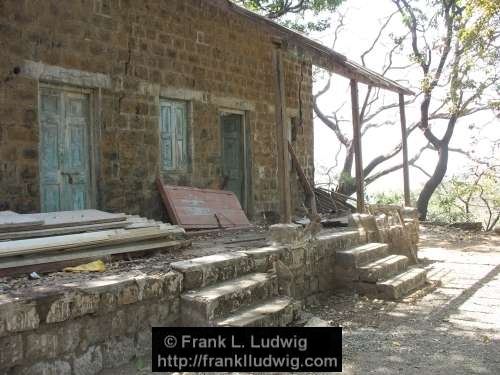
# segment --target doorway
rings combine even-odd
[[[235,193],[245,211],[247,210],[248,183],[247,158],[247,153],[245,127],[245,118],[244,113],[221,112],[220,117],[222,140],[222,175],[224,179],[225,190],[231,191]]]
[[[40,182],[41,212],[47,212],[89,209],[91,202],[89,129],[90,119],[89,94],[79,91],[74,91],[42,86],[40,90]]]

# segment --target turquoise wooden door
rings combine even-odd
[[[245,182],[243,130],[243,116],[238,114],[224,113],[221,116],[222,146],[222,170],[223,176],[226,180],[226,189],[235,193],[244,208],[245,202]]]
[[[89,100],[88,95],[49,88],[41,88],[40,97],[40,178],[41,206],[42,212],[88,209],[90,205],[89,141],[88,137],[89,127]]]

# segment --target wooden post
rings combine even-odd
[[[359,100],[358,95],[358,86],[356,80],[352,79],[350,80],[351,93],[352,119],[353,125],[353,137],[355,156],[356,181],[357,203],[357,209],[359,213],[363,213],[365,211],[364,192],[364,177],[362,155],[361,133],[360,128]]]
[[[399,95],[399,105],[401,124],[402,142],[403,164],[404,188],[404,198],[405,206],[411,206],[409,174],[408,154],[406,120],[405,111],[404,95],[401,92]]]
[[[278,157],[278,175],[280,196],[281,218],[282,223],[291,223],[291,199],[288,164],[288,140],[285,123],[286,121],[286,103],[284,74],[281,45],[275,42],[276,47],[273,51],[273,60],[275,80],[275,87],[276,99],[275,104],[277,145]]]
[[[313,186],[309,182],[305,173],[300,163],[290,142],[288,142],[288,150],[292,159],[292,163],[294,167],[297,172],[299,179],[306,194],[309,199],[311,212],[313,215],[317,215],[317,210],[315,192]]]

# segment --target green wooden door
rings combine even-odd
[[[88,209],[90,205],[89,141],[88,137],[89,127],[89,100],[88,95],[47,88],[42,88],[40,94],[40,180],[41,206],[42,212]]]
[[[221,115],[222,147],[222,171],[223,175],[226,180],[226,189],[235,193],[243,207],[245,206],[245,182],[243,130],[243,116],[238,114],[224,113]]]

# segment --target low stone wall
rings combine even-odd
[[[306,303],[316,300],[318,296],[334,289],[335,279],[334,271],[336,251],[350,248],[364,242],[357,229],[320,235],[315,241],[302,241],[289,244],[281,244],[256,251],[249,251],[245,253],[256,258],[257,271],[264,272],[272,268],[269,255],[279,254],[280,258],[293,274],[292,284],[290,288],[291,296]],[[290,238],[292,242],[298,240],[294,232],[302,230],[300,226],[296,226],[294,231],[293,227],[287,227],[290,232]],[[282,232],[273,237],[282,242],[286,241],[286,236]]]
[[[380,229],[381,238],[381,242],[387,243],[389,246],[389,253],[407,256],[411,260],[412,258],[409,252],[409,248],[417,249],[418,237],[418,223],[405,223],[405,229],[400,225],[392,225],[386,228]]]
[[[11,375],[64,374],[84,375],[97,374],[104,368],[111,368],[130,362],[135,358],[148,354],[151,347],[151,326],[174,326],[179,319],[179,298],[182,287],[182,279],[179,273],[170,272],[152,276],[143,275],[139,276],[107,277],[61,288],[49,290],[43,288],[33,289],[30,293],[7,298],[0,295],[0,373]]]
[[[182,272],[172,271],[152,275],[130,274],[103,277],[62,286],[56,289],[36,288],[27,293],[6,296],[0,294],[0,374],[15,375],[96,375],[104,368],[113,368],[150,354],[151,346],[151,326],[179,326],[181,313],[180,308],[180,296],[183,291],[204,285],[203,277],[199,281],[196,274],[185,286]],[[249,258],[237,267],[230,262],[213,269],[214,274],[204,276],[225,280],[227,271],[235,267],[244,273],[269,271],[272,267],[271,255],[278,255],[294,276],[290,290],[292,297],[305,303],[313,302],[319,296],[339,286],[335,276],[336,252],[374,240],[374,234],[363,225],[350,230],[322,234],[314,241],[296,241],[292,244],[281,244],[243,251]],[[391,251],[395,252],[407,238],[418,239],[418,221],[406,225],[408,234],[404,234],[401,227],[394,226],[380,230],[383,239],[390,244]],[[279,240],[286,241],[286,235]]]

